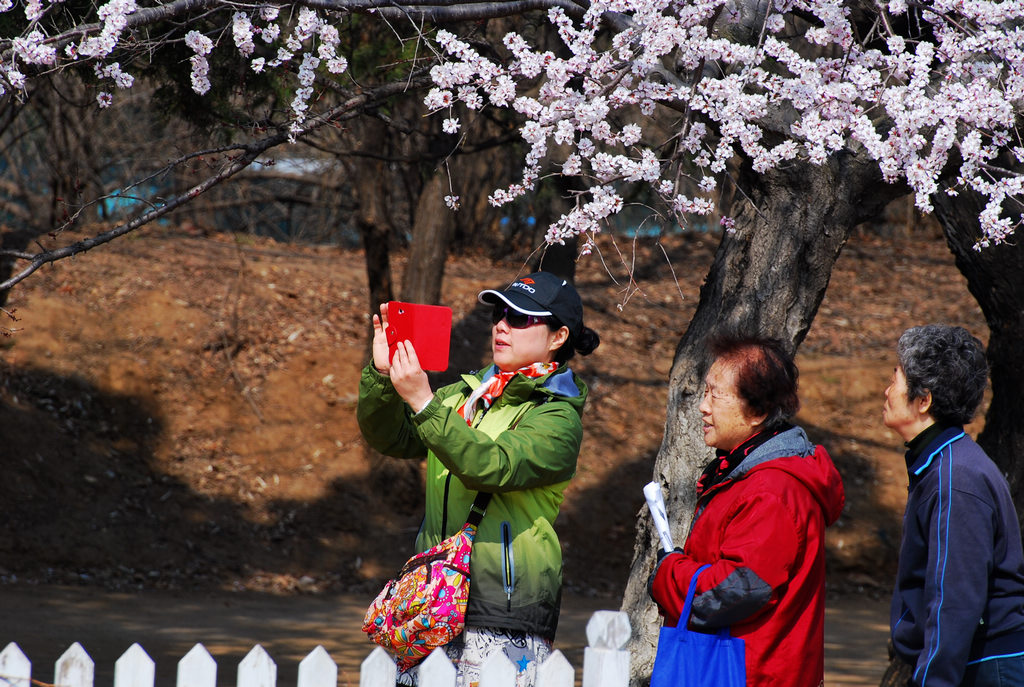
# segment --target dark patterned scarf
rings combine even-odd
[[[787,423],[781,423],[771,428],[763,430],[753,435],[731,451],[727,452],[720,450],[716,450],[716,456],[704,469],[697,481],[696,494],[698,498],[711,488],[726,480],[735,467],[739,465],[752,451],[773,437],[793,427]]]

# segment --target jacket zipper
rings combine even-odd
[[[508,521],[501,522],[501,534],[503,546],[503,584],[507,599],[507,611],[511,612],[511,599],[514,586],[514,559],[512,545],[512,537],[511,526]]]

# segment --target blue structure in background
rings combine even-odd
[[[675,222],[666,227],[663,223],[657,221],[647,208],[635,208],[633,212],[627,207],[610,220],[610,230],[612,234],[629,238],[655,238],[666,235],[703,234],[710,232],[710,224],[703,218],[699,218],[683,226]],[[537,224],[537,219],[534,215],[519,216],[515,217],[507,215],[500,219],[501,229],[506,232],[514,230],[515,225],[534,229]]]

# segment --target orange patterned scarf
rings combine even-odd
[[[499,370],[490,378],[485,380],[472,392],[467,400],[458,410],[459,414],[471,425],[476,412],[477,403],[482,400],[485,408],[489,408],[495,398],[499,397],[507,384],[515,375],[520,374],[532,378],[538,378],[554,372],[558,366],[556,362],[547,363],[537,362],[514,371],[504,372]]]

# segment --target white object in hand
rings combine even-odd
[[[674,549],[668,521],[666,509],[660,485],[657,481],[652,481],[643,488],[644,495],[656,528],[660,538],[663,550],[670,552]]]

